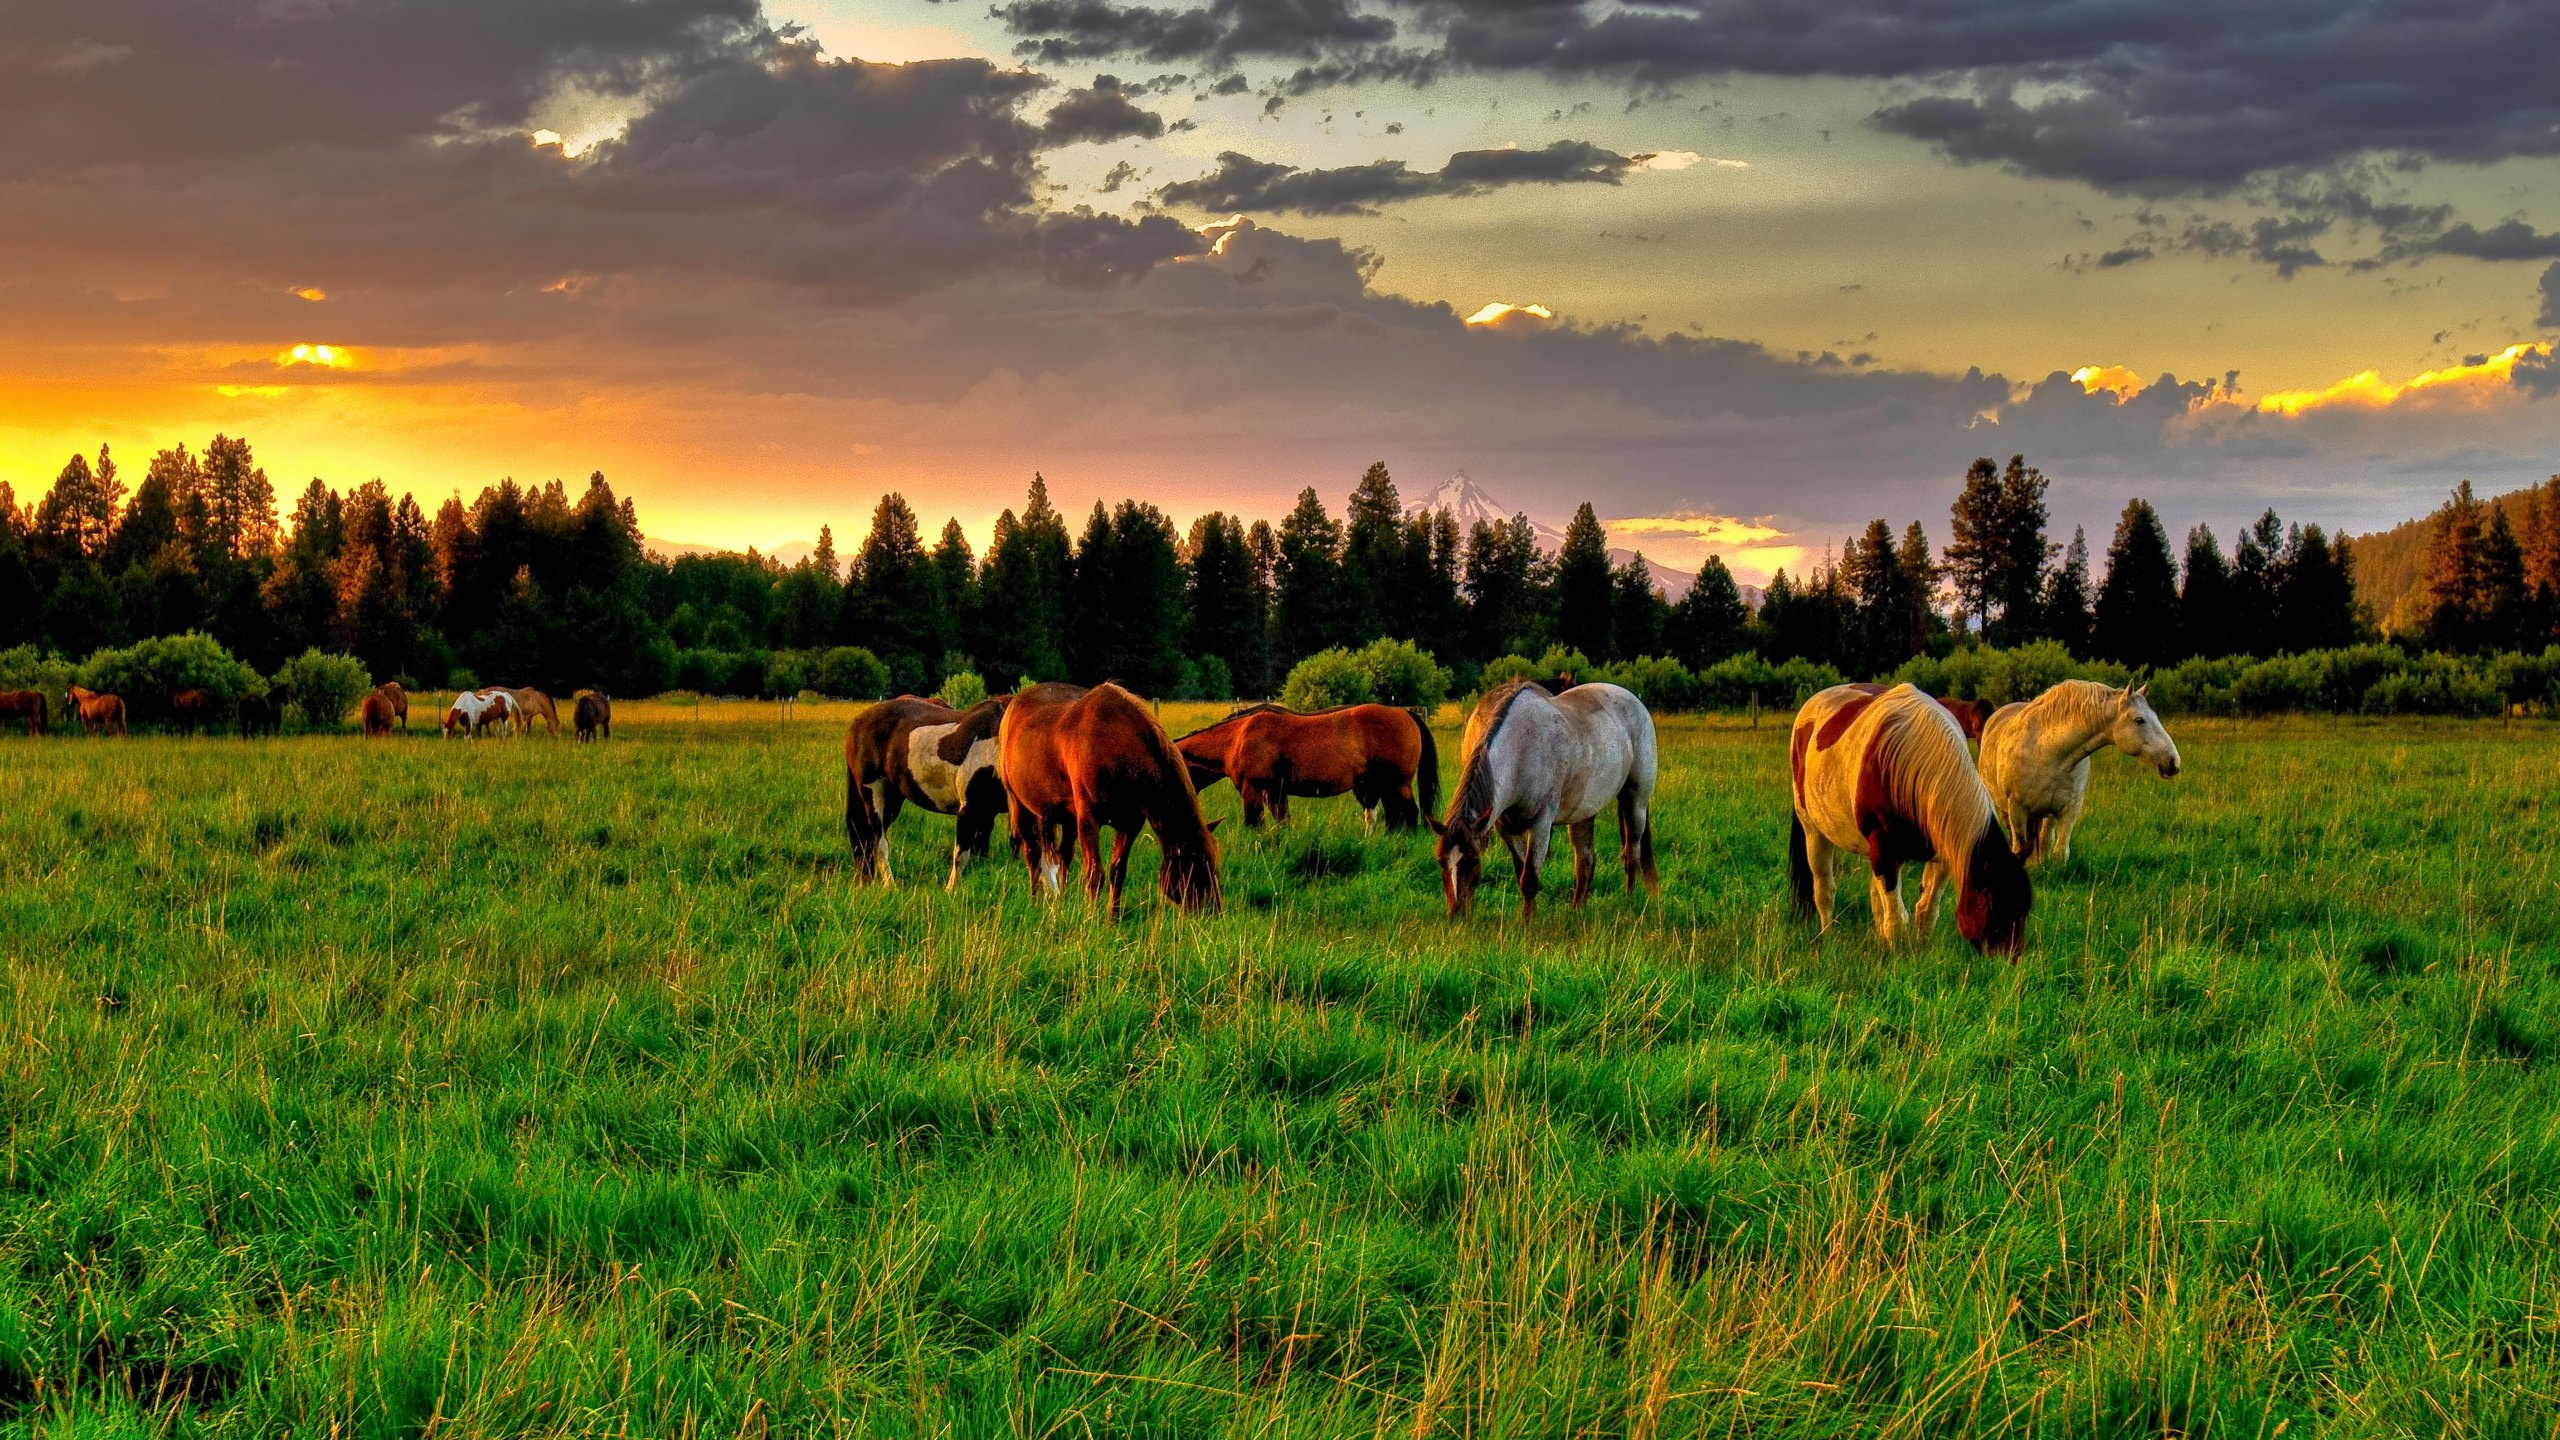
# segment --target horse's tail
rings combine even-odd
[[[1817,913],[1815,898],[1815,878],[1807,853],[1807,836],[1801,815],[1791,814],[1791,828],[1788,851],[1790,880],[1794,903],[1798,916],[1812,916]],[[1648,833],[1646,844],[1646,858],[1650,861],[1650,837]]]
[[[1413,719],[1418,731],[1420,752],[1415,781],[1415,795],[1424,824],[1436,832],[1440,826],[1440,774],[1436,740],[1425,711],[1419,707],[1413,707],[1407,712]]]

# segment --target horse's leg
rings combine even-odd
[[[1880,940],[1888,950],[1899,944],[1901,923],[1904,919],[1901,900],[1895,880],[1899,878],[1887,872],[1870,870],[1871,908]]]
[[[1121,915],[1128,859],[1138,832],[1115,829],[1109,877],[1109,916],[1116,921]]]
[[[1627,893],[1633,894],[1641,877],[1648,890],[1659,893],[1659,882],[1652,857],[1649,805],[1631,789],[1620,794],[1617,807],[1621,849],[1621,865],[1626,881]]]
[[[1101,855],[1100,840],[1100,823],[1089,810],[1079,807],[1075,820],[1076,836],[1081,861],[1086,870],[1085,885],[1089,897],[1098,898],[1103,894],[1108,878]]]
[[[1534,917],[1536,900],[1542,884],[1542,871],[1551,847],[1552,819],[1550,815],[1537,821],[1526,835],[1523,844],[1513,849],[1520,865],[1518,880],[1522,894],[1523,919]]]
[[[1919,898],[1912,917],[1915,938],[1925,943],[1933,932],[1937,910],[1942,898],[1947,867],[1940,861],[1932,860],[1923,864]]]
[[[903,803],[902,797],[885,777],[874,783],[875,812],[878,817],[875,856],[876,877],[884,887],[895,885],[889,858],[890,829]]]
[[[1817,831],[1808,825],[1803,833],[1807,864],[1813,878],[1813,896],[1819,931],[1826,932],[1834,919],[1836,887],[1836,863],[1833,846]]]
[[[1258,829],[1263,826],[1265,806],[1260,785],[1239,779],[1236,785],[1243,803],[1243,824],[1248,829]]]
[[[1587,902],[1596,875],[1596,817],[1575,823],[1568,827],[1570,841],[1574,851],[1574,884],[1570,903],[1578,908]]]

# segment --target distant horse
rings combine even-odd
[[[207,690],[191,687],[175,691],[169,699],[171,716],[184,734],[193,735],[201,727],[218,723],[221,707],[219,698]]]
[[[360,720],[365,738],[387,738],[391,735],[394,721],[398,714],[393,700],[381,687],[365,695],[360,705]]]
[[[459,692],[444,714],[442,724],[444,737],[452,738],[458,729],[467,738],[477,739],[487,728],[506,724],[511,717],[513,701],[504,690]]]
[[[1659,891],[1649,807],[1658,771],[1656,737],[1650,714],[1632,692],[1607,683],[1582,683],[1552,696],[1537,682],[1515,679],[1482,698],[1468,721],[1459,783],[1435,848],[1450,916],[1465,914],[1481,881],[1483,852],[1497,832],[1513,858],[1525,917],[1533,916],[1554,826],[1566,826],[1575,852],[1574,905],[1588,899],[1596,868],[1596,820],[1614,802],[1620,838],[1620,858],[1631,894],[1640,877],[1649,890]]]
[[[1953,717],[1968,740],[1979,740],[1984,722],[1990,709],[1984,702],[1965,700],[1953,700],[1940,697],[1936,702]],[[1876,682],[1850,682],[1845,688],[1869,695],[1881,695],[1892,687]]]
[[[498,719],[484,723],[499,725],[507,735],[521,734],[530,729],[530,720],[515,697],[515,691],[506,687],[490,686],[481,688],[473,693],[485,703],[493,703],[501,709]]]
[[[600,692],[592,690],[581,690],[576,693],[573,714],[576,738],[583,741],[601,738],[609,739],[611,728],[611,708],[609,698]]]
[[[388,715],[397,720],[398,728],[405,734],[409,727],[409,709],[407,692],[397,681],[387,681],[375,688],[372,694],[385,700]]]
[[[1145,703],[1113,683],[1088,689],[1062,684],[1039,684],[1015,696],[1001,720],[999,769],[1009,796],[1012,830],[1036,887],[1059,890],[1070,858],[1065,837],[1072,827],[1082,853],[1088,893],[1100,894],[1105,884],[1100,855],[1100,832],[1106,825],[1116,831],[1108,878],[1110,914],[1120,913],[1128,854],[1141,828],[1152,828],[1164,855],[1158,881],[1164,896],[1186,909],[1220,908],[1219,855],[1182,756]]]
[[[1006,811],[1006,796],[997,768],[1000,723],[1012,697],[995,697],[962,712],[927,698],[908,695],[867,707],[849,724],[844,744],[847,781],[846,828],[857,875],[893,884],[886,851],[888,829],[906,804],[958,818],[946,889],[955,886],[969,858],[987,854],[996,819]]]
[[[68,692],[68,699],[84,734],[106,734],[121,736],[126,734],[126,706],[119,696],[93,692],[75,685]]]
[[[49,719],[49,703],[44,693],[38,690],[0,691],[0,720],[24,719],[30,737],[45,735]]]
[[[1790,879],[1798,911],[1814,915],[1826,930],[1834,917],[1835,861],[1840,852],[1864,853],[1870,869],[1871,908],[1879,935],[1888,946],[1906,938],[1926,939],[1948,880],[1956,886],[1958,932],[1978,947],[2016,954],[2032,902],[2029,877],[2009,845],[1955,718],[1929,697],[1906,683],[1878,694],[1848,684],[1819,691],[1799,710],[1789,739],[1794,811],[1789,844]],[[1924,865],[1918,912],[1905,913],[1899,886],[1902,868],[1913,861]]]
[[[2083,811],[2090,758],[2108,745],[2153,765],[2163,779],[2174,778],[2181,767],[2179,751],[2147,700],[2147,686],[2109,687],[2096,681],[2063,680],[2034,700],[2002,706],[1983,727],[1980,771],[2019,856],[2068,860],[2072,835]]]
[[[554,703],[548,695],[536,688],[523,687],[510,690],[522,727],[529,732],[534,721],[538,719],[546,725],[548,735],[555,738],[560,730],[560,723]]]
[[[236,704],[235,713],[240,735],[245,740],[259,733],[280,734],[284,702],[280,697],[271,693],[259,694],[244,694]]]
[[[1439,808],[1437,746],[1424,713],[1371,703],[1300,713],[1267,703],[1246,708],[1177,740],[1196,788],[1204,791],[1222,779],[1232,780],[1242,801],[1245,826],[1259,829],[1267,805],[1274,823],[1287,824],[1290,796],[1319,798],[1352,793],[1364,813],[1364,829],[1382,818],[1389,831],[1411,829]]]

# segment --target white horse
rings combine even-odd
[[[2018,855],[2068,860],[2072,835],[2083,812],[2090,758],[2109,745],[2156,767],[2162,779],[2174,778],[2181,766],[2179,751],[2147,700],[2147,686],[2110,687],[2096,681],[2063,680],[2034,700],[2001,706],[1982,727],[1980,770]]]
[[[1649,713],[1633,693],[1605,682],[1577,685],[1555,696],[1526,680],[1512,682],[1482,699],[1468,722],[1460,779],[1436,847],[1450,915],[1464,914],[1480,881],[1483,850],[1497,831],[1515,861],[1524,917],[1533,915],[1553,826],[1567,827],[1575,852],[1574,905],[1588,898],[1596,865],[1596,818],[1612,802],[1617,806],[1621,861],[1631,893],[1639,879],[1658,892],[1649,809],[1657,772],[1656,736]]]
[[[1867,858],[1872,913],[1879,936],[1888,947],[1911,937],[1925,942],[1947,883],[1957,890],[1957,930],[1979,948],[2016,954],[2033,895],[2025,867],[2009,846],[1955,717],[1932,698],[1905,683],[1878,694],[1873,686],[1841,685],[1818,692],[1800,709],[1789,738],[1794,815],[1788,860],[1795,905],[1827,929],[1835,917],[1835,863],[1843,852]],[[1924,865],[1917,913],[1903,910],[1900,875],[1911,862]]]

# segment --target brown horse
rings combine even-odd
[[[591,690],[580,690],[575,695],[573,716],[576,738],[581,741],[610,738],[611,726],[611,708],[609,698],[600,692]]]
[[[36,737],[45,734],[49,717],[49,705],[44,693],[38,690],[0,691],[0,720],[24,719],[29,736]]]
[[[221,707],[219,698],[207,690],[192,687],[175,691],[170,698],[171,716],[184,734],[192,735],[201,727],[218,723]]]
[[[1275,823],[1287,824],[1290,796],[1320,798],[1352,793],[1364,812],[1364,828],[1382,818],[1391,832],[1430,823],[1440,804],[1437,746],[1424,713],[1371,703],[1312,712],[1297,712],[1269,704],[1248,707],[1177,741],[1196,787],[1204,791],[1221,779],[1232,780],[1242,800],[1245,826],[1259,829],[1266,805]]]
[[[387,708],[387,715],[397,721],[398,727],[403,733],[407,732],[409,725],[408,697],[404,688],[397,681],[388,681],[375,688],[372,695],[383,699]]]
[[[906,695],[868,707],[849,725],[844,744],[847,779],[846,828],[857,876],[893,884],[886,854],[887,831],[906,803],[957,818],[957,831],[946,888],[956,886],[968,859],[987,854],[996,818],[1006,809],[1005,791],[996,769],[998,730],[1011,696],[991,698],[963,712],[923,697]]]
[[[555,705],[551,698],[539,689],[527,687],[514,689],[509,692],[516,702],[516,722],[524,730],[529,732],[537,718],[547,726],[547,734],[555,738],[559,734],[560,724]]]
[[[273,694],[248,694],[242,696],[235,707],[240,736],[245,740],[257,733],[280,734],[284,703],[282,698]]]
[[[120,736],[126,735],[126,706],[119,696],[93,692],[78,686],[72,686],[67,697],[84,734],[106,734]]]
[[[1072,826],[1082,854],[1088,893],[1099,894],[1105,887],[1099,833],[1106,825],[1116,831],[1108,878],[1110,914],[1120,913],[1128,854],[1140,830],[1151,826],[1163,852],[1159,886],[1166,897],[1186,909],[1219,908],[1218,852],[1181,753],[1144,703],[1114,683],[1088,689],[1064,684],[1040,684],[1018,694],[1003,716],[999,736],[1001,774],[1009,795],[1012,829],[1036,888],[1060,889],[1069,856],[1065,837]]]
[[[1965,738],[1975,741],[1980,740],[1983,727],[1992,710],[1985,702],[1939,698],[1936,702],[1955,719]],[[1878,682],[1851,682],[1843,688],[1867,695],[1882,695],[1892,687]]]
[[[365,696],[360,706],[360,720],[365,738],[389,738],[397,712],[393,700],[378,688]]]

